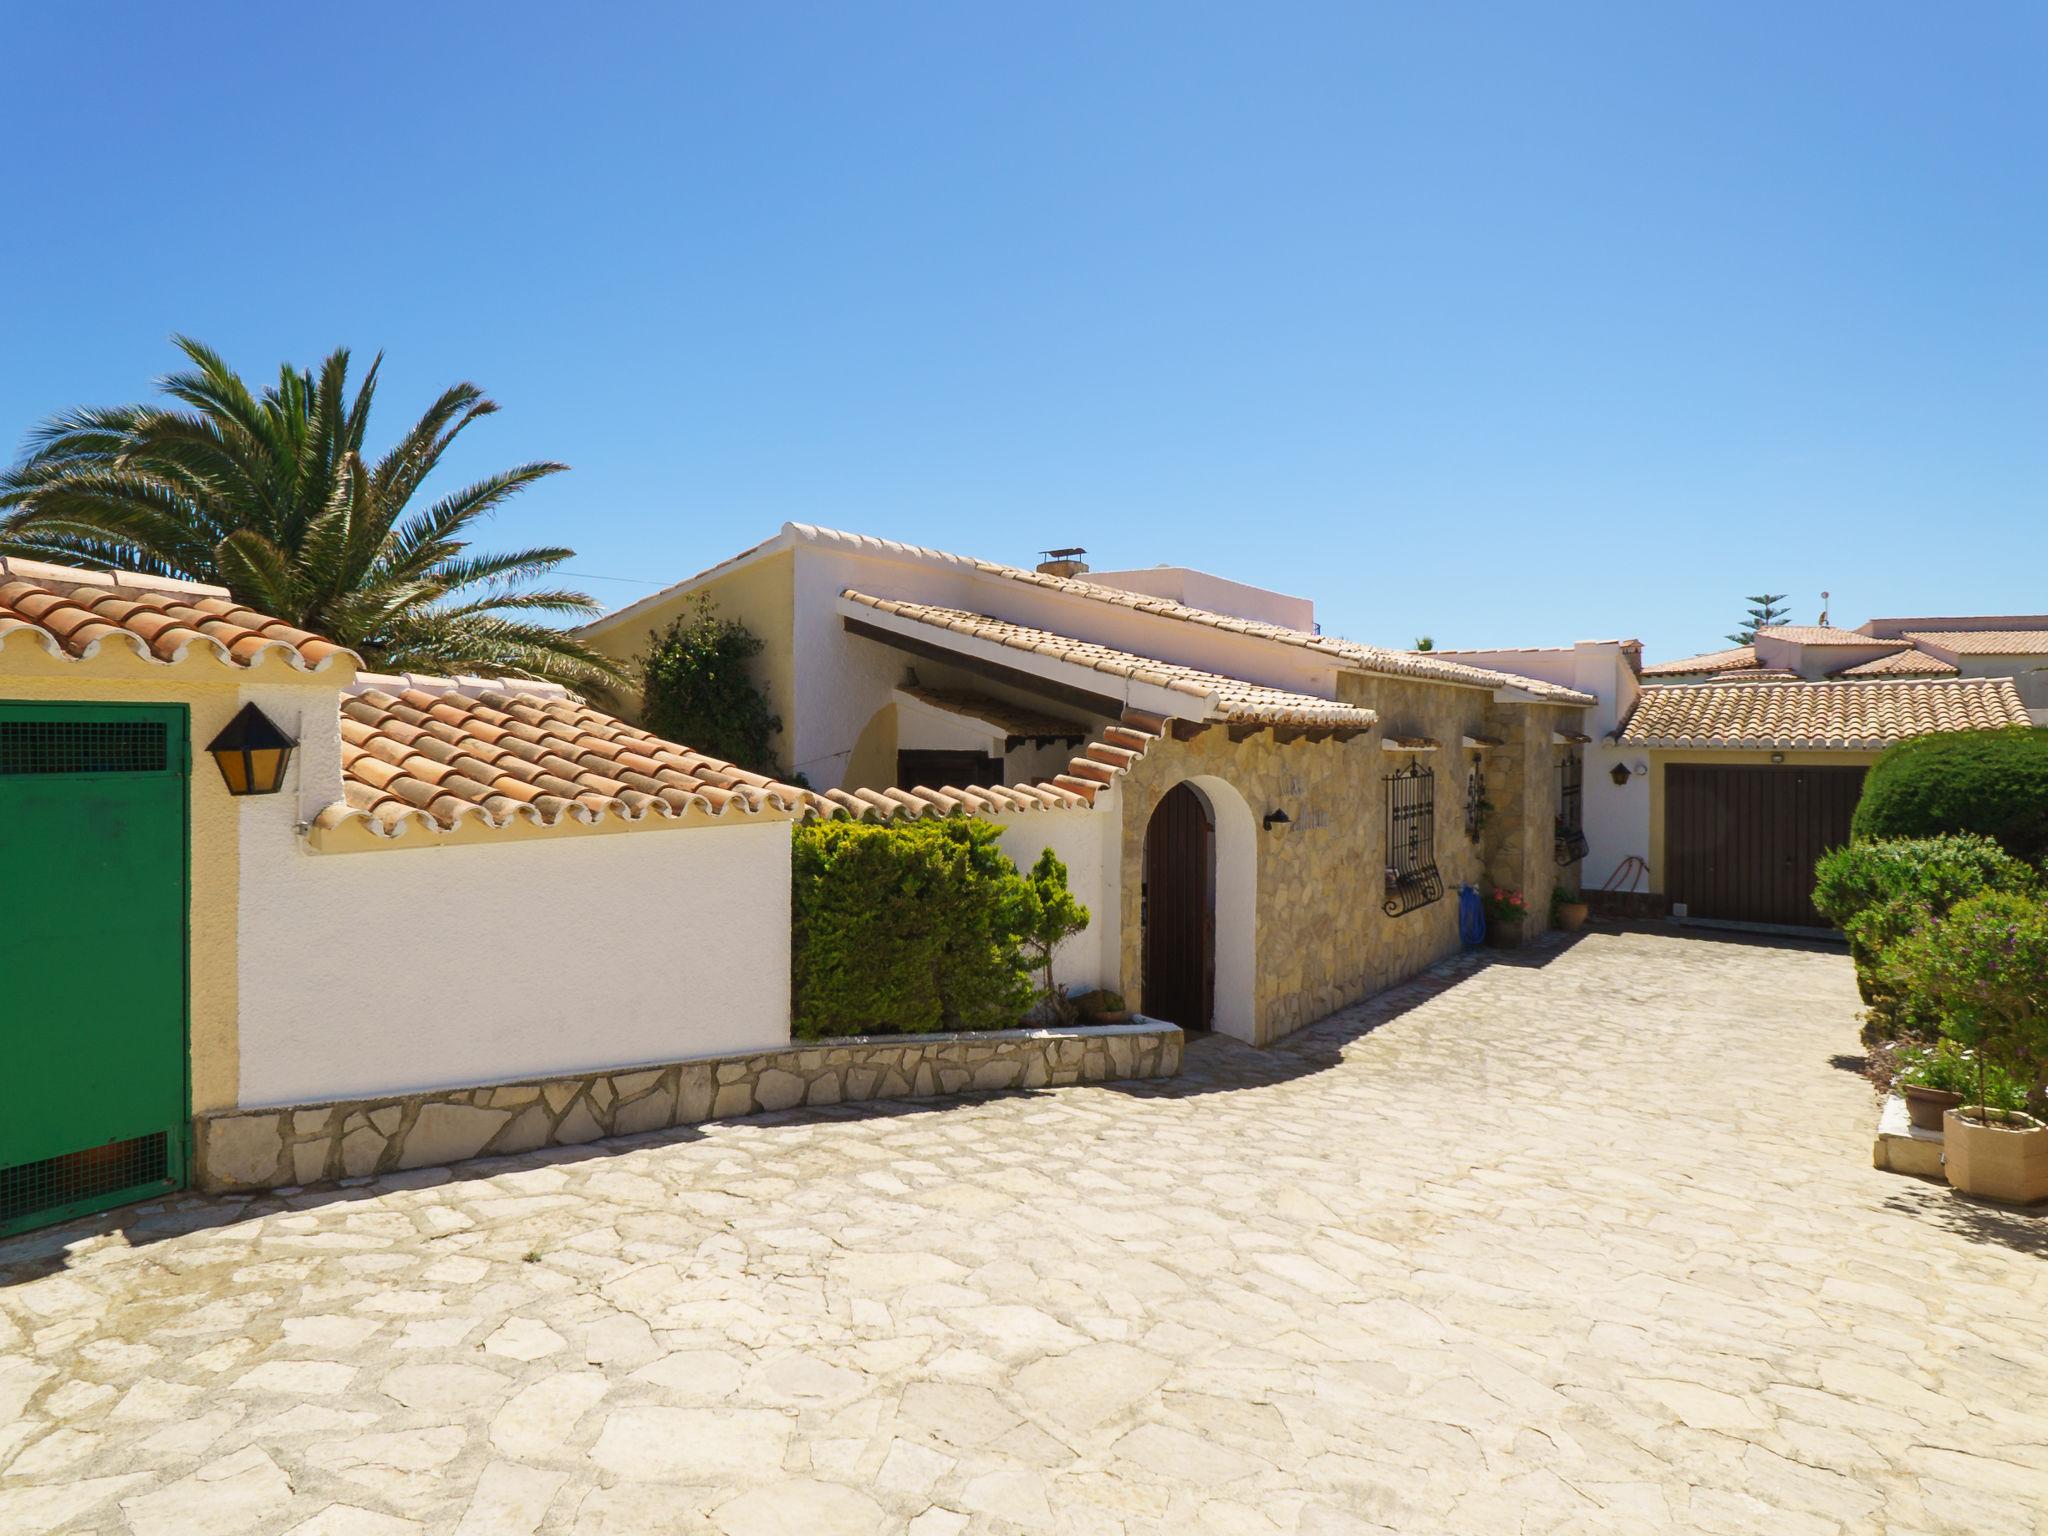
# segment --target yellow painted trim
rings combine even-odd
[[[1650,794],[1648,852],[1652,890],[1662,890],[1665,850],[1665,768],[1670,765],[1731,765],[1800,767],[1869,766],[1882,754],[1878,751],[1767,749],[1754,750],[1700,749],[1651,750],[1647,753],[1650,763]],[[1775,752],[1781,752],[1785,762],[1775,766],[1771,760]]]
[[[567,815],[552,826],[541,826],[523,817],[505,826],[494,828],[478,818],[468,818],[455,830],[446,832],[411,824],[398,836],[385,836],[371,830],[361,819],[353,819],[336,827],[314,827],[306,833],[309,848],[318,853],[335,854],[529,843],[540,840],[577,838],[667,830],[702,830],[797,821],[802,812],[769,808],[756,813],[731,811],[719,816],[696,810],[675,819],[653,812],[636,821],[609,814],[592,824]]]

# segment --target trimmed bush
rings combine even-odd
[[[1033,998],[1029,964],[1021,948],[1038,908],[1034,891],[996,844],[1000,830],[987,822],[953,817],[904,823],[812,822],[796,828],[793,847],[793,1032],[800,1038],[1017,1027]]]
[[[2048,731],[2019,726],[1992,731],[1943,733],[1911,739],[1889,748],[1870,769],[1853,819],[1852,834],[1856,840],[1925,837],[1949,833],[1976,833],[1996,840],[2011,856],[2048,868]]]
[[[1816,864],[1815,907],[1843,929],[1849,940],[1860,989],[1880,1032],[1931,1035],[1936,1022],[1913,998],[1901,979],[1891,974],[1888,957],[1892,949],[1914,931],[1945,915],[1959,902],[1988,891],[2028,894],[2039,888],[2034,868],[2013,857],[1987,836],[1959,834],[1936,837],[1859,842],[1829,851]]]

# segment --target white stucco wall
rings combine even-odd
[[[249,1107],[405,1092],[781,1046],[789,1039],[790,829],[786,822],[749,822],[706,828],[660,828],[346,854],[310,852],[292,829],[292,796],[246,801],[241,854],[239,937],[240,1104]]]
[[[1313,600],[1255,586],[1188,567],[1163,565],[1146,569],[1089,572],[1083,579],[1098,585],[1165,598],[1197,608],[1305,631],[1314,631]]]
[[[1067,865],[1070,891],[1091,911],[1090,927],[1063,945],[1055,954],[1054,976],[1057,983],[1082,990],[1116,986],[1121,945],[1120,916],[1121,819],[1111,790],[1089,811],[1025,812],[1006,819],[988,818],[1002,828],[1001,849],[1020,869],[1027,871],[1047,846]]]

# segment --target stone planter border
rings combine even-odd
[[[785,1109],[882,1099],[923,1099],[969,1092],[1175,1076],[1181,1068],[1183,1034],[1173,1024],[1140,1018],[1128,1024],[905,1036],[878,1036],[798,1043],[773,1051],[698,1058],[595,1072],[327,1103],[229,1111],[194,1117],[195,1183],[213,1191],[273,1188],[396,1171]]]

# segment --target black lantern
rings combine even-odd
[[[297,743],[281,731],[254,703],[246,705],[214,739],[207,749],[219,766],[229,793],[235,797],[277,793],[282,787],[290,756]]]
[[[1262,819],[1262,826],[1264,830],[1270,832],[1274,827],[1291,825],[1291,819],[1285,809],[1276,809],[1267,813]]]

